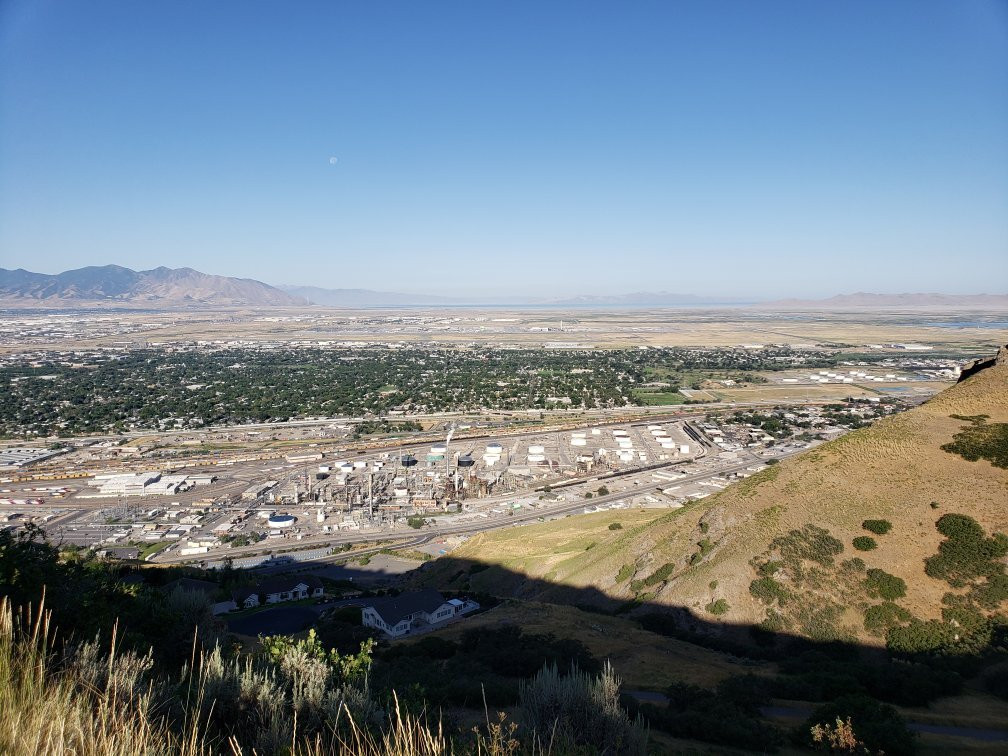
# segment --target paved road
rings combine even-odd
[[[912,731],[925,733],[960,737],[991,742],[997,742],[1008,741],[1008,730],[937,725],[910,721],[906,726]],[[763,716],[802,719],[806,719],[813,713],[814,709],[810,707],[767,706],[759,708]]]
[[[953,736],[989,742],[1001,742],[1008,741],[1008,730],[937,725],[917,722],[908,722],[907,727],[912,731],[924,733]],[[763,716],[802,719],[808,718],[815,710],[811,707],[775,706],[760,707],[760,712]],[[643,702],[657,704],[667,704],[669,699],[660,692],[640,690],[626,690],[625,693]]]

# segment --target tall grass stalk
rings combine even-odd
[[[55,636],[43,601],[35,611],[31,607],[16,611],[6,599],[0,599],[0,752],[14,756],[128,756],[171,753],[180,756],[196,756],[214,752],[195,721],[190,721],[180,728],[169,728],[166,717],[158,710],[154,686],[136,687],[134,670],[144,666],[133,654],[118,655],[114,639],[106,659],[100,660],[103,666],[102,683],[95,684],[95,669],[79,663],[62,665],[54,648]]]

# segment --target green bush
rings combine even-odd
[[[894,627],[904,624],[913,620],[913,615],[905,609],[891,602],[887,602],[880,605],[872,605],[866,609],[864,617],[864,627],[869,633],[881,637],[885,636],[888,631]]]
[[[953,441],[940,447],[947,452],[957,454],[969,461],[987,460],[994,466],[1008,469],[1008,423],[996,423],[988,424],[984,418],[971,418],[973,424],[954,435]]]
[[[959,514],[945,514],[936,522],[936,529],[947,538],[939,546],[939,553],[925,560],[925,571],[928,576],[944,580],[954,587],[962,587],[979,577],[993,577],[1004,572],[1004,565],[1000,562],[1008,553],[1008,538],[997,532],[991,537],[986,537],[983,529],[973,518]]]
[[[832,566],[834,562],[834,557],[843,552],[843,544],[826,530],[811,524],[807,524],[800,530],[791,530],[787,535],[775,539],[771,544],[771,549],[777,549],[786,562],[793,562],[804,560],[815,562],[823,566]]]
[[[800,605],[796,618],[801,632],[813,641],[822,642],[850,641],[849,633],[842,628],[840,623],[843,613],[843,607],[833,603],[826,603],[818,605]]]
[[[893,653],[903,655],[931,654],[939,651],[947,646],[951,639],[949,632],[943,623],[933,620],[923,621],[915,619],[906,624],[890,628],[886,635],[886,646]]]
[[[743,678],[740,685],[733,685],[731,679],[723,681],[716,692],[686,683],[675,683],[666,692],[670,703],[664,708],[646,705],[640,707],[640,711],[654,727],[677,737],[703,741],[754,752],[767,753],[777,751],[783,744],[783,735],[777,728],[764,722],[757,707],[769,699],[769,695],[756,689]]]
[[[873,568],[867,571],[864,583],[868,595],[873,598],[880,598],[890,601],[906,596],[906,585],[905,581],[880,569]]]
[[[636,570],[634,565],[628,564],[624,564],[619,570],[616,577],[616,583],[623,583],[634,575]]]
[[[760,566],[758,569],[758,573],[762,576],[767,577],[772,577],[780,570],[783,565],[783,563],[779,561],[768,561]]]
[[[749,589],[751,594],[765,604],[770,605],[777,603],[784,605],[791,596],[790,592],[780,583],[771,577],[763,577],[751,582]]]
[[[868,536],[859,536],[853,539],[852,544],[855,549],[862,551],[870,551],[877,548],[877,544],[875,540]]]
[[[970,598],[983,608],[990,610],[998,609],[1001,603],[1008,600],[1008,575],[1000,573],[989,577],[985,584],[973,588],[970,594]]]
[[[908,729],[904,720],[893,707],[863,695],[845,696],[818,708],[800,728],[798,733],[807,745],[815,746],[811,736],[813,726],[824,724],[834,725],[837,720],[844,721],[850,717],[856,738],[861,742],[867,753],[883,753],[889,756],[902,756],[916,753],[916,738]]]
[[[878,535],[885,535],[891,530],[892,525],[888,520],[874,519],[869,519],[862,522],[862,527],[867,530]]]
[[[657,570],[648,577],[644,579],[644,585],[649,586],[655,585],[664,581],[669,577],[670,577],[675,568],[675,564],[671,562],[664,564]]]
[[[623,529],[623,525],[619,522],[614,522],[609,524],[608,528],[610,531],[614,531]]]
[[[724,598],[708,603],[705,608],[707,612],[713,615],[718,616],[724,615],[729,611],[730,607],[729,603]]]
[[[549,732],[551,745],[558,753],[585,753],[589,752],[635,754],[647,754],[648,730],[640,718],[631,719],[620,704],[619,695],[621,683],[607,661],[599,675],[580,671],[576,666],[561,673],[555,664],[547,664],[530,680],[521,684],[519,694],[522,724],[531,732]]]

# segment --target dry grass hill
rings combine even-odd
[[[1008,422],[1008,366],[998,364],[945,391],[927,403],[781,463],[682,510],[655,515],[653,511],[610,512],[483,534],[428,568],[425,582],[558,603],[591,603],[634,611],[632,602],[644,604],[638,611],[653,610],[655,605],[688,608],[697,617],[724,627],[760,625],[769,630],[800,634],[820,640],[843,639],[882,645],[888,628],[921,620],[942,620],[942,608],[969,603],[988,615],[1003,605],[1006,587],[994,573],[1003,572],[1003,543],[988,537],[1008,530],[1008,470],[982,457],[974,461],[942,448],[957,438],[967,447],[987,444],[988,454],[1006,454]],[[984,575],[969,575],[958,581],[926,575],[925,560],[937,554],[944,537],[935,527],[940,517],[952,513],[969,515],[985,530],[980,549],[993,549],[991,590],[980,596]],[[492,565],[458,574],[459,559]],[[610,531],[609,524],[618,520],[623,528]]]

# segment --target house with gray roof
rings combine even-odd
[[[473,601],[464,601],[457,599],[446,600],[441,593],[433,589],[425,589],[420,591],[386,597],[367,599],[362,611],[362,624],[366,627],[372,627],[380,630],[393,639],[442,624],[479,608],[479,604]]]
[[[256,588],[259,595],[264,599],[264,603],[270,604],[316,597],[322,597],[324,593],[323,584],[318,577],[311,575],[302,575],[300,576],[281,576],[265,579],[259,582]]]

